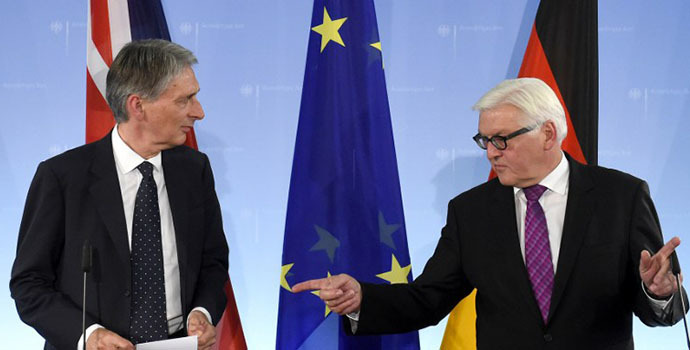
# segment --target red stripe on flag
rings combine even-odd
[[[110,30],[110,25],[108,7],[108,0],[91,0],[90,4],[91,6],[91,31],[92,41],[102,57],[104,61],[109,67],[112,63],[113,59],[112,50]]]
[[[187,133],[187,136],[184,144],[196,150],[198,150],[198,146],[197,141],[195,136],[195,132],[193,128]]]
[[[217,326],[217,333],[216,342],[212,349],[215,350],[224,350],[228,349],[235,350],[246,350],[247,346],[243,332],[239,315],[230,279],[229,278],[225,285],[224,290],[227,297],[227,304],[224,312]]]
[[[91,77],[91,75],[87,69],[86,98],[86,143],[90,143],[98,140],[105,136],[113,127],[115,123],[113,115],[107,103],[95,84]]]
[[[540,40],[536,31],[536,26],[533,25],[532,31],[530,37],[518,77],[532,77],[541,79],[553,89],[565,111],[568,128],[568,133],[562,144],[561,148],[568,153],[575,159],[583,164],[587,164],[570,117],[570,112],[568,111],[545,54]]]

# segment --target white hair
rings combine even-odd
[[[513,79],[505,80],[483,95],[473,107],[473,110],[481,112],[493,109],[503,105],[511,105],[522,111],[527,120],[525,127],[532,125],[540,125],[549,120],[553,121],[556,127],[558,143],[561,143],[567,134],[567,124],[564,110],[558,98],[554,92],[546,83],[539,79],[533,78],[519,78]]]

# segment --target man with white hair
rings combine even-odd
[[[293,293],[315,288],[331,310],[347,317],[345,331],[360,334],[405,332],[436,324],[447,315],[458,302],[476,288],[477,347],[483,349],[633,349],[632,313],[649,326],[670,326],[682,317],[678,287],[670,271],[670,255],[681,242],[676,236],[664,245],[657,215],[646,182],[616,170],[580,164],[560,149],[567,132],[565,113],[555,93],[541,79],[521,78],[502,82],[482,97],[473,108],[480,112],[478,133],[472,138],[485,152],[497,177],[461,194],[449,202],[447,222],[435,251],[419,277],[412,284],[380,285],[359,282],[344,274],[324,279],[307,281],[292,287]]]

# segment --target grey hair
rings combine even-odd
[[[546,83],[539,79],[533,78],[517,78],[503,81],[480,98],[478,102],[473,106],[473,110],[481,112],[493,109],[502,105],[511,105],[521,110],[526,118],[525,122],[529,124],[525,127],[532,125],[540,125],[549,120],[553,121],[556,127],[558,143],[561,143],[567,134],[567,124],[564,110],[558,98],[554,92]]]
[[[192,52],[181,46],[166,40],[155,39],[134,41],[127,44],[121,49],[111,66],[106,79],[106,99],[118,123],[126,122],[129,118],[126,108],[127,98],[132,94],[137,94],[146,99],[156,99],[168,86],[170,82],[186,68],[197,63],[197,59]]]

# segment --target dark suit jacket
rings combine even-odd
[[[129,330],[131,278],[129,245],[122,200],[112,148],[111,137],[109,133],[104,139],[69,151],[41,163],[30,187],[20,228],[16,258],[13,266],[10,288],[21,319],[34,328],[46,339],[46,348],[74,349],[81,334],[82,280],[81,259],[83,242],[88,239],[93,248],[93,267],[88,279],[86,325],[98,323],[128,339]],[[228,250],[222,227],[220,207],[215,193],[213,177],[208,158],[203,154],[184,146],[162,151],[162,161],[175,231],[179,263],[183,318],[196,306],[207,308],[215,323],[219,321],[226,302],[223,288],[227,279],[228,261]]]
[[[562,240],[547,325],[543,321],[533,294],[519,245],[513,188],[502,186],[497,178],[459,195],[449,202],[447,222],[435,251],[421,275],[411,285],[362,285],[363,298],[357,334],[404,332],[438,323],[463,298],[476,288],[477,330],[478,349],[633,349],[632,314],[636,314],[643,322],[651,326],[672,324],[683,315],[677,310],[680,298],[674,298],[674,313],[660,317],[655,316],[642,289],[638,271],[640,252],[645,249],[655,253],[663,244],[659,223],[646,183],[625,173],[599,167],[585,166],[569,159],[570,168],[569,189]]]

